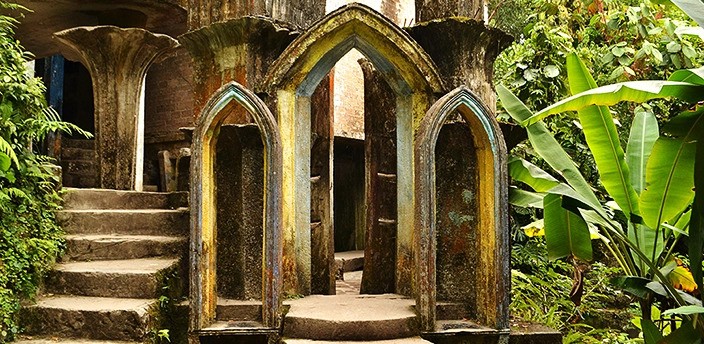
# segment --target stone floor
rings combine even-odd
[[[348,251],[344,252],[335,252],[335,258],[338,271],[342,271],[342,278],[338,278],[336,282],[336,295],[356,295],[360,294],[360,289],[363,271],[364,251]]]

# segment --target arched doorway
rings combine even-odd
[[[414,290],[413,218],[413,126],[425,113],[435,95],[443,90],[442,84],[430,58],[408,35],[386,18],[365,6],[354,4],[340,8],[319,21],[290,45],[269,71],[265,84],[268,92],[277,99],[277,116],[281,132],[283,152],[283,218],[282,225],[284,237],[284,290],[289,294],[311,294],[311,260],[324,260],[332,264],[331,251],[322,257],[311,256],[311,220],[310,145],[312,96],[317,87],[337,61],[353,48],[361,52],[383,76],[395,95],[396,131],[396,162],[397,234],[395,248],[396,252],[395,285],[395,293],[411,296]],[[327,212],[333,208],[328,204]]]
[[[217,219],[215,163],[216,145],[221,125],[230,112],[223,110],[234,103],[244,108],[258,126],[263,146],[264,164],[264,184],[263,191],[264,203],[261,278],[262,282],[261,299],[261,321],[263,326],[271,329],[279,327],[281,283],[280,273],[281,267],[281,230],[280,226],[281,212],[281,147],[278,128],[275,119],[261,99],[238,83],[231,82],[218,90],[205,106],[198,121],[194,134],[192,149],[190,198],[191,213],[190,294],[191,305],[190,328],[196,332],[211,325],[215,319],[217,304]]]
[[[419,259],[417,277],[419,292],[417,299],[417,307],[421,320],[421,329],[434,332],[439,301],[454,302],[462,308],[458,317],[469,318],[479,325],[499,330],[508,330],[508,294],[510,289],[509,246],[508,237],[506,149],[502,134],[494,117],[467,87],[459,87],[441,98],[432,106],[416,130],[415,152],[416,204],[415,221],[416,239],[416,250]],[[437,180],[436,150],[442,130],[448,119],[457,114],[468,130],[464,134],[469,140],[463,143],[472,154],[471,160],[461,160],[468,166],[456,166],[460,169],[473,169],[473,177],[467,190],[453,190],[466,193],[469,204],[439,205],[437,199],[440,192]],[[448,252],[439,248],[443,237],[438,228],[439,218],[456,210],[461,223],[464,215],[474,224],[464,230],[464,242]],[[462,281],[473,284],[473,288],[466,288],[460,293],[448,293],[446,283],[450,284],[454,281],[441,282],[436,278],[440,272],[462,273],[473,269],[472,279]],[[465,260],[458,265],[445,258],[450,255],[461,257],[474,256],[474,262]]]

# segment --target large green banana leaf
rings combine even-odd
[[[626,161],[629,167],[631,183],[636,192],[640,194],[645,187],[645,174],[646,164],[656,140],[659,136],[659,129],[656,117],[651,111],[645,110],[636,112],[631,128],[629,138],[626,149]]]
[[[700,131],[704,129],[704,107],[695,111],[682,113],[674,118],[662,129],[670,135],[661,137],[656,141],[646,168],[646,188],[641,195],[640,204],[645,224],[654,229],[659,229],[661,224],[672,219],[684,211],[691,203],[694,196],[694,163],[696,151],[696,139]]]
[[[674,97],[685,101],[694,103],[704,98],[704,86],[689,82],[654,80],[648,80],[644,81],[631,81],[603,86],[586,91],[572,96],[558,102],[538,112],[523,122],[524,125],[529,125],[538,121],[552,114],[574,111],[593,105],[603,105],[607,106],[616,104],[622,101],[643,102],[653,99],[659,98]]]
[[[557,259],[569,256],[571,255],[583,261],[592,261],[592,247],[590,235],[586,222],[578,215],[562,207],[562,196],[554,194],[547,194],[544,199],[544,222],[546,242],[548,250],[548,255],[549,259]]]
[[[618,133],[611,114],[607,106],[587,106],[578,111],[579,118],[582,125],[586,140],[595,160],[600,176],[600,180],[609,194],[616,202],[624,213],[630,218],[634,215],[639,217],[638,202],[638,196],[631,183],[629,168],[625,159],[625,154],[619,140]],[[597,85],[587,68],[574,52],[567,56],[567,66],[569,85],[572,93],[576,94],[597,88]]]
[[[549,164],[551,168],[558,172],[565,180],[576,192],[580,193],[587,202],[593,208],[601,208],[600,202],[592,189],[570,157],[564,150],[542,122],[537,122],[526,127],[529,139],[535,152]],[[511,117],[519,123],[532,116],[532,112],[528,109],[522,101],[515,96],[512,92],[502,85],[497,86],[497,93],[504,107]]]

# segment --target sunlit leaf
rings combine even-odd
[[[577,214],[562,207],[562,197],[558,195],[549,194],[544,197],[544,218],[546,242],[548,247],[548,255],[550,259],[558,259],[572,255],[577,258],[587,262],[592,260],[592,248],[590,234],[585,221]]]
[[[594,157],[602,183],[611,197],[616,201],[629,218],[633,215],[639,216],[638,196],[631,184],[630,177],[630,172],[625,160],[625,154],[620,144],[618,133],[609,109],[605,106],[587,106],[578,111],[579,118],[584,130],[584,134],[590,150]],[[575,94],[593,89],[597,87],[595,82],[584,63],[574,53],[567,56],[568,79],[571,91]]]
[[[629,167],[631,184],[639,195],[645,187],[645,175],[646,164],[651,153],[653,145],[659,136],[659,129],[657,121],[652,111],[643,110],[636,112],[632,125],[629,138],[626,149],[626,161]]]
[[[696,152],[696,136],[700,130],[704,129],[704,108],[700,108],[696,111],[683,113],[671,120],[663,130],[675,136],[663,136],[656,141],[646,168],[646,189],[641,193],[640,204],[644,221],[650,228],[659,228],[660,224],[670,220],[684,211],[690,204],[694,196],[694,160]]]
[[[526,235],[530,237],[543,236],[545,235],[544,222],[543,218],[538,220],[534,221],[525,226],[521,227],[524,231]]]
[[[694,280],[692,274],[689,269],[679,264],[671,273],[667,275],[668,278],[674,287],[681,290],[688,292],[692,292],[697,290],[697,285]]]

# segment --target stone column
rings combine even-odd
[[[200,29],[191,31],[178,37],[181,44],[186,48],[193,59],[194,118],[198,118],[204,105],[219,88],[233,80],[252,90],[262,89],[260,85],[269,68],[288,45],[298,34],[292,29],[265,17],[244,17],[223,22],[214,23]]]
[[[94,27],[78,27],[58,32],[53,35],[68,48],[64,56],[82,62],[90,72],[93,83],[95,111],[95,132],[99,170],[99,184],[101,188],[114,189],[138,189],[142,185],[135,185],[135,181],[142,168],[137,166],[138,156],[143,153],[138,145],[138,126],[140,119],[140,101],[143,89],[143,82],[148,68],[158,56],[178,45],[177,41],[166,35],[154,34],[143,29],[131,28],[125,29],[112,26],[98,26]]]
[[[397,208],[397,157],[396,96],[381,73],[377,71],[371,63],[365,59],[360,61],[364,76],[364,106],[365,190],[366,208],[364,271],[361,284],[361,294],[370,294],[398,293],[409,296],[411,283],[396,286],[397,272],[397,240],[398,229],[397,225],[398,215]]]
[[[416,12],[416,21],[419,23],[439,19],[451,17],[462,17],[475,19],[479,21],[483,20],[484,7],[488,2],[484,0],[415,0]]]
[[[422,22],[408,29],[409,34],[424,48],[436,64],[446,87],[452,89],[464,85],[470,88],[493,113],[496,109],[496,97],[493,85],[493,65],[496,58],[512,41],[512,37],[497,29],[487,27],[480,21],[462,17],[454,17]]]

